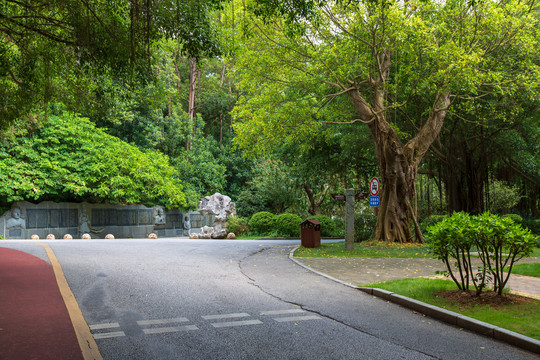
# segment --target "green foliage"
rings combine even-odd
[[[35,110],[36,106],[45,108],[49,101],[61,101],[79,106],[87,100],[99,102],[100,89],[102,82],[101,74],[110,76],[128,84],[139,78],[143,83],[153,76],[150,59],[160,58],[154,53],[152,44],[164,37],[171,39],[180,44],[179,52],[198,59],[220,53],[214,24],[214,11],[220,8],[221,1],[203,0],[144,2],[125,0],[112,0],[80,1],[76,0],[54,1],[35,0],[31,1],[0,1],[0,103],[0,127]]]
[[[249,216],[259,211],[267,211],[275,213],[282,213],[297,206],[299,196],[299,192],[295,185],[291,171],[282,161],[273,159],[259,159],[254,170],[255,174],[248,189],[244,190],[238,197],[237,202],[237,211],[242,216]]]
[[[232,216],[228,218],[227,232],[230,233],[234,233],[237,237],[246,234],[250,232],[249,220],[246,218],[236,216]]]
[[[420,223],[420,227],[422,232],[425,233],[427,232],[427,228],[436,224],[443,220],[446,217],[443,215],[431,215],[425,219]]]
[[[249,225],[254,232],[260,235],[272,233],[275,229],[275,215],[269,212],[263,211],[254,214],[249,221]]]
[[[333,220],[335,224],[335,231],[334,236],[339,237],[344,237],[345,235],[345,222],[343,219],[339,218],[334,218]]]
[[[359,242],[368,240],[372,238],[373,236],[377,220],[377,218],[375,215],[367,214],[355,214],[355,222],[354,226],[355,230],[355,242]]]
[[[536,235],[540,235],[540,219],[523,219],[522,222],[523,226],[529,229],[532,233]],[[539,247],[540,247],[540,245],[536,245]]]
[[[536,237],[507,217],[500,217],[487,212],[477,216],[471,216],[467,213],[459,212],[428,228],[430,242],[429,247],[435,256],[446,264],[448,273],[460,289],[466,290],[471,285],[475,287],[477,296],[481,293],[488,280],[493,280],[495,290],[500,296],[510,276],[513,264],[520,259],[531,254]],[[474,268],[471,255],[473,251],[477,252],[482,264],[478,269]],[[508,272],[506,276],[502,270],[508,265]],[[455,260],[454,268],[450,263],[451,259]]]
[[[507,214],[502,217],[506,217],[512,219],[513,222],[517,224],[521,224],[523,223],[523,219],[520,215],[516,214]]]
[[[500,181],[492,181],[489,186],[489,198],[488,211],[495,213],[506,213],[516,206],[521,198],[521,196],[519,193],[519,188],[514,186],[510,186]]]
[[[281,214],[276,216],[274,220],[275,224],[275,228],[279,236],[286,237],[300,237],[300,224],[302,220],[299,215],[294,214],[287,213]]]
[[[324,237],[331,237],[335,236],[336,230],[336,224],[332,219],[327,216],[323,215],[316,215],[306,218],[309,219],[313,219],[318,221],[321,222],[321,236]]]
[[[186,206],[186,198],[177,172],[170,166],[168,157],[158,152],[152,151],[143,152],[135,147],[107,134],[96,128],[89,120],[67,112],[62,112],[56,115],[50,115],[44,123],[33,128],[16,130],[12,137],[5,138],[0,145],[0,198],[5,204],[20,200],[37,201],[51,200],[58,201],[86,201],[98,203],[140,203],[148,205],[161,205],[168,208]]]

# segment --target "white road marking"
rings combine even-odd
[[[184,326],[174,327],[152,328],[148,329],[143,329],[144,334],[155,334],[166,333],[184,331],[194,330],[198,330],[199,329],[197,326],[193,325],[188,325]]]
[[[309,315],[307,316],[287,317],[277,318],[273,318],[278,322],[294,322],[307,320],[311,320],[322,319],[318,316],[314,315]]]
[[[300,309],[292,309],[290,310],[279,310],[267,311],[261,312],[261,315],[281,315],[286,314],[303,313],[307,311]]]
[[[101,324],[88,325],[91,330],[98,330],[103,329],[116,328],[120,327],[119,323],[103,323]]]
[[[118,332],[103,333],[93,334],[94,339],[103,339],[107,338],[120,337],[125,336],[125,334],[122,330]]]
[[[233,313],[231,314],[211,315],[202,316],[203,319],[208,320],[215,320],[233,318],[246,317],[250,317],[250,315],[246,313]]]
[[[148,320],[143,320],[137,321],[137,324],[142,326],[147,325],[160,325],[172,323],[184,322],[188,322],[190,321],[186,318],[174,318],[170,319],[166,319]]]
[[[259,320],[246,320],[242,321],[225,322],[217,323],[211,323],[212,326],[216,328],[229,327],[241,326],[252,325],[261,324],[263,323]]]

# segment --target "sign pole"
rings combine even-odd
[[[345,194],[346,198],[345,215],[345,249],[348,251],[353,251],[354,247],[354,207],[355,193],[354,189],[346,189]]]

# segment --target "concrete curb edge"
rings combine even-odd
[[[379,297],[385,300],[389,301],[447,323],[497,340],[502,341],[525,350],[540,354],[540,341],[509,330],[505,329],[441,308],[410,298],[381,289],[360,287],[354,285],[335,278],[306,266],[294,258],[294,252],[300,247],[298,246],[290,251],[289,255],[289,259],[298,265],[306,269],[319,275],[346,286],[362,291],[375,297]]]

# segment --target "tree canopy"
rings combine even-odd
[[[375,145],[382,184],[382,195],[376,234],[376,239],[402,242],[413,241],[408,222],[413,221],[417,240],[422,238],[412,204],[418,166],[431,145],[438,137],[447,114],[460,106],[474,107],[487,96],[512,97],[524,92],[535,94],[538,89],[539,60],[538,55],[538,5],[537,1],[484,1],[472,3],[460,0],[430,1],[387,2],[367,1],[341,2],[311,2],[319,6],[309,8],[311,13],[301,21],[282,19],[278,6],[277,13],[267,12],[263,20],[251,15],[244,16],[247,31],[239,36],[235,62],[241,89],[244,93],[234,111],[238,143],[247,150],[262,152],[283,142],[303,139],[307,145],[323,123],[351,123],[364,124],[368,127]],[[348,98],[347,110],[337,111],[332,99]]]
[[[219,48],[213,24],[213,11],[221,7],[221,2],[213,0],[191,0],[187,1],[169,0],[152,1],[134,0],[3,0],[0,5],[0,127],[38,107],[42,109],[51,100],[69,103],[69,100],[93,97],[100,86],[104,76],[128,83],[152,76],[153,43],[164,37],[171,38],[180,44],[180,52],[197,59],[218,54]]]

